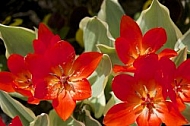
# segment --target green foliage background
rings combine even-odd
[[[31,45],[32,40],[35,38],[35,33],[34,28],[37,28],[40,22],[44,22],[55,34],[59,34],[61,38],[71,43],[74,47],[78,55],[84,51],[96,51],[98,50],[104,53],[103,59],[96,71],[88,78],[92,84],[92,89],[96,90],[101,86],[101,90],[94,92],[92,98],[83,102],[83,108],[80,108],[81,104],[78,104],[76,110],[85,110],[81,112],[75,111],[72,117],[71,117],[64,123],[56,114],[54,110],[52,110],[51,103],[47,101],[42,102],[37,106],[28,104],[23,97],[18,94],[10,94],[10,96],[4,92],[0,91],[0,98],[7,102],[6,105],[4,102],[0,102],[1,107],[4,111],[0,113],[5,116],[4,121],[9,123],[11,118],[18,114],[22,117],[21,119],[24,123],[24,125],[36,126],[37,125],[41,126],[64,125],[70,125],[83,126],[85,123],[97,126],[101,125],[102,119],[108,108],[118,101],[110,90],[110,81],[112,78],[111,73],[112,63],[122,64],[121,63],[116,55],[113,45],[114,40],[119,34],[119,28],[120,18],[124,13],[135,19],[140,26],[143,32],[146,32],[150,27],[163,26],[166,30],[169,36],[170,36],[166,46],[173,49],[176,44],[171,42],[177,42],[176,49],[181,49],[187,44],[187,48],[179,51],[180,56],[175,59],[175,63],[178,64],[187,58],[186,56],[190,51],[188,42],[190,35],[189,31],[190,23],[190,4],[188,1],[172,0],[160,0],[159,2],[165,6],[158,4],[157,0],[155,0],[150,11],[144,11],[142,15],[141,11],[149,7],[151,0],[103,0],[42,0],[38,1],[34,0],[9,0],[11,1],[3,0],[0,5],[0,32],[1,30],[0,39],[1,37],[0,46],[0,71],[8,70],[6,64],[6,57],[13,53],[17,53],[24,55],[32,50]],[[143,19],[150,19],[152,16],[157,22],[150,22],[146,20],[146,25],[142,24]],[[158,11],[163,17],[155,15]],[[84,36],[84,41],[79,37],[77,36]],[[19,112],[17,110],[22,108],[23,111]],[[13,98],[19,101],[21,103],[17,103]],[[100,71],[103,67],[106,71]],[[21,44],[25,42],[29,42],[23,45]],[[166,7],[170,10],[169,14]],[[159,7],[159,10],[154,9],[156,8]],[[19,38],[16,42],[15,38]],[[48,121],[50,117],[52,121]],[[25,107],[29,108],[30,110],[26,109]],[[160,9],[163,12],[159,12]],[[163,24],[163,18],[165,22]],[[84,31],[81,33],[81,29]],[[4,45],[3,41],[6,41]],[[27,46],[27,50],[24,50]],[[100,29],[101,33],[98,32]],[[25,27],[24,29],[20,27]],[[24,47],[19,47],[21,45]]]

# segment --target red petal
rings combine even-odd
[[[45,24],[41,23],[39,24],[38,33],[38,39],[45,41],[49,41],[50,38],[54,36],[54,35],[48,28]]]
[[[8,72],[0,72],[0,89],[5,91],[8,92],[14,92],[15,91],[13,87],[13,82],[15,79],[15,77],[12,73]]]
[[[44,41],[44,46],[46,44],[47,45],[51,45],[51,42],[51,41],[55,41],[53,42],[52,43],[54,43],[61,40],[59,36],[55,35],[49,30],[47,26],[42,23],[40,23],[38,31],[38,39],[42,41],[43,43]]]
[[[180,97],[176,97],[177,104],[177,108],[178,108],[180,112],[184,110],[185,110],[186,106],[183,101]]]
[[[182,77],[189,78],[190,77],[190,59],[188,59],[186,60],[180,64],[181,65],[177,68],[176,77]],[[189,79],[189,80],[190,80],[190,79]]]
[[[21,121],[19,117],[20,116],[16,116],[9,125],[10,126],[23,126]]]
[[[82,78],[86,78],[91,74],[92,74],[98,65],[101,60],[101,59],[103,55],[103,54],[96,52],[86,52],[84,53],[83,53],[76,59],[70,72],[72,75],[72,77],[70,78],[72,81],[82,79]]]
[[[75,91],[73,96],[71,97],[75,100],[82,100],[90,97],[91,95],[91,86],[87,79],[82,79],[84,80],[80,80],[75,82],[71,82],[73,86]]]
[[[57,99],[53,100],[53,104],[52,102],[53,107],[57,113],[64,121],[66,120],[71,116],[76,105],[76,103],[72,98],[68,92],[64,93],[61,93],[59,94]]]
[[[163,50],[158,54],[159,58],[164,57],[170,58],[176,56],[177,56],[177,52],[172,49],[165,49]]]
[[[33,45],[35,52],[35,53],[42,54],[50,47],[57,42],[61,40],[61,38],[57,35],[55,35],[49,30],[47,26],[42,23],[40,23],[38,31],[38,39],[36,39],[33,41]]]
[[[121,126],[125,125],[126,126],[131,124],[135,122],[137,116],[136,113],[139,110],[137,109],[133,109],[134,106],[130,104],[124,103],[119,103],[121,104],[117,104],[112,107],[106,114],[104,118],[103,123],[107,126]]]
[[[176,71],[175,78],[176,79],[178,84],[179,84],[181,91],[179,92],[178,93],[181,99],[185,102],[189,102],[190,100],[190,70],[189,72],[190,66],[190,60],[188,59],[186,60],[180,64],[180,65],[177,69]]]
[[[36,86],[36,88],[34,93],[34,97],[40,99],[51,100],[57,98],[58,92],[58,87],[57,89],[55,84],[55,86],[47,84],[49,83],[47,82],[42,80],[38,82]]]
[[[162,78],[164,78],[159,80],[161,85],[162,85],[163,89],[163,95],[166,99],[167,98],[169,94],[170,99],[174,102],[176,102],[176,97],[175,93],[171,84],[174,80],[172,79],[174,79],[174,75],[176,70],[176,66],[175,66],[174,62],[172,62],[169,58],[165,57],[162,57],[159,61],[162,72]]]
[[[16,54],[14,54],[10,55],[10,57],[8,59],[7,64],[9,69],[13,74],[18,75],[16,74],[21,73],[27,70],[24,62],[24,57],[20,55]]]
[[[165,30],[162,28],[153,28],[146,32],[143,38],[142,43],[143,49],[146,50],[150,48],[151,50],[151,52],[156,52],[158,50],[166,43],[167,37]]]
[[[30,88],[26,88],[26,89],[22,87],[17,86],[15,85],[14,87],[16,92],[17,92],[23,95],[23,96],[30,97],[34,95],[32,94],[33,92],[34,91]]]
[[[172,103],[168,102],[165,104],[159,104],[159,107],[156,108],[160,110],[155,111],[155,115],[156,113],[157,115],[162,121],[164,123],[167,125],[171,125],[171,126],[175,124],[176,126],[180,126],[184,124],[187,124],[187,120],[183,117],[179,111],[173,107]]]
[[[179,87],[180,85],[180,88],[178,92],[178,96],[180,97],[183,102],[190,102],[190,78],[188,77],[189,78],[181,77],[180,79],[180,76],[178,80],[178,78],[175,78],[178,84],[178,86],[175,82],[173,83],[177,85],[174,86],[178,87],[177,86]]]
[[[134,72],[135,70],[136,69],[132,66],[134,65],[128,66],[126,66],[114,65],[113,69],[114,73],[123,72]]]
[[[126,74],[119,74],[121,75],[117,75],[116,78],[115,76],[112,82],[112,89],[114,93],[120,100],[125,101],[138,102],[140,98],[135,94],[135,89],[134,91],[132,86],[136,84],[136,82],[134,78],[134,77],[131,76]]]
[[[29,97],[27,102],[30,104],[33,104],[38,105],[40,102],[40,100],[34,97]]]
[[[52,68],[53,66],[57,66],[59,65],[63,66],[64,75],[65,74],[67,75],[68,72],[71,68],[71,66],[75,58],[75,51],[73,47],[68,42],[64,41],[61,41],[57,43],[53,46],[52,47],[48,52],[46,56],[48,57],[46,58],[49,58]]]
[[[124,15],[121,20],[120,27],[120,37],[126,38],[132,45],[139,45],[141,43],[142,39],[142,34],[140,29],[138,25],[131,17]]]
[[[151,114],[147,108],[144,108],[144,109],[140,115],[138,117],[136,121],[137,121],[138,126],[160,126],[162,123],[162,121],[158,118],[156,114],[152,113]]]
[[[125,64],[132,65],[132,64],[137,57],[138,57],[137,53],[136,48],[137,45],[132,43],[127,39],[120,37],[121,38],[117,38],[115,42],[115,47],[117,54],[121,61]]]
[[[149,79],[153,79],[157,73],[156,73],[159,68],[158,56],[155,54],[147,54],[149,55],[140,56],[134,63],[134,67],[136,68],[135,75],[136,78],[145,80],[145,81],[147,80],[148,82]]]
[[[43,54],[52,46],[59,41],[60,41],[60,37],[59,36],[55,36],[53,37],[49,40],[44,42],[44,41],[37,39],[33,41],[33,45],[35,53],[39,54]]]
[[[49,61],[44,57],[42,55],[34,54],[28,54],[25,58],[26,63],[28,68],[32,74],[33,83],[35,83],[33,84],[37,83],[38,79],[41,79],[48,75],[49,75],[50,69],[50,61]]]
[[[43,54],[46,50],[46,45],[42,42],[44,41],[38,40],[33,40],[33,44],[34,52],[38,54]]]

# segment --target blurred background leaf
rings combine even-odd
[[[11,26],[7,26],[0,24],[0,37],[3,41],[5,45],[6,51],[6,57],[8,58],[10,54],[16,53],[24,56],[28,53],[33,52],[32,42],[35,38],[35,34],[34,31],[31,30],[26,28],[20,27]]]
[[[153,0],[153,1],[149,8],[143,11],[137,21],[143,33],[144,33],[150,29],[153,28],[158,27],[162,27],[166,30],[167,36],[167,41],[162,48],[169,48],[174,49],[175,44],[179,37],[183,36],[182,35],[181,31],[179,30],[170,17],[169,10],[164,6],[157,0]]]
[[[31,110],[27,108],[19,102],[14,99],[8,95],[9,94],[3,91],[0,91],[0,106],[4,113],[6,113],[9,117],[13,118],[18,115],[19,116],[21,120],[23,125],[25,126],[29,126],[29,123],[33,121],[35,119],[35,115],[34,114]]]
[[[125,13],[123,9],[119,3],[118,0],[104,0],[101,6],[101,8],[99,12],[98,13],[98,18],[102,20],[103,21],[107,22],[109,29],[110,32],[113,37],[114,38],[115,38],[119,37],[120,33],[120,22],[121,18]]]
[[[122,64],[118,58],[114,49],[114,40],[119,34],[119,24],[119,18],[122,14],[126,14],[135,19],[138,19],[140,14],[143,9],[147,9],[153,1],[149,0],[93,0],[29,0],[2,0],[0,6],[0,23],[9,26],[19,26],[27,28],[33,31],[34,27],[38,27],[39,23],[43,22],[48,25],[51,30],[56,34],[60,35],[62,39],[69,41],[75,49],[77,54],[83,53],[85,47],[83,37],[84,36],[90,35],[88,40],[94,42],[93,48],[106,54],[108,54],[113,64]],[[183,47],[189,45],[188,32],[187,32],[190,26],[190,2],[186,0],[159,0],[160,3],[164,5],[169,9],[171,18],[169,21],[169,25],[173,21],[180,30],[185,35],[178,40],[184,44]],[[106,85],[105,92],[101,92],[97,99],[91,99],[89,103],[93,110],[89,109],[89,118],[94,118],[98,117],[99,122],[103,122],[102,121],[103,110],[107,109],[106,102],[111,103],[107,105],[114,103],[112,95],[110,95],[111,87],[111,83],[112,76],[107,80],[110,81]],[[80,29],[79,24],[82,19],[87,16],[90,20],[90,18],[98,17],[100,14],[100,9],[103,14],[106,22],[102,23],[99,19],[94,19],[91,23],[100,26],[100,32],[95,31],[91,32],[92,34],[88,33],[84,30]],[[39,115],[43,112],[49,113],[52,108],[51,104],[48,102],[42,102],[37,106],[28,105],[27,102],[19,98],[18,101],[32,110],[36,114],[34,115]],[[6,63],[5,50],[5,46],[2,40],[0,38],[0,70],[7,70]],[[52,116],[52,110],[50,114],[53,119],[53,123],[50,121],[51,126],[55,123],[58,126],[63,123],[54,112]],[[73,125],[84,125],[78,121],[72,116],[67,122],[68,124]],[[97,40],[90,38],[94,33],[98,35],[109,33],[111,35],[99,37],[102,39]],[[177,57],[175,62],[179,63],[186,57]],[[17,50],[16,52],[20,53],[24,56],[27,51],[33,51],[29,50],[21,52]],[[178,53],[183,56],[187,53],[183,50],[182,50]],[[96,45],[98,43],[102,43],[102,41],[105,45],[100,44]],[[173,40],[177,41],[176,37],[174,37]],[[31,44],[32,37],[30,41],[26,40]],[[23,33],[27,35],[32,33]],[[88,47],[90,51],[92,47]],[[19,32],[19,29],[14,31]],[[15,41],[20,41],[20,36],[19,39]],[[39,121],[42,117],[39,116]],[[43,118],[47,116],[44,114]],[[14,95],[10,96],[18,97]],[[106,9],[105,5],[108,6]],[[114,25],[109,25],[114,23]],[[25,30],[21,32],[26,32]],[[89,44],[91,42],[86,42]],[[32,36],[35,38],[35,35]],[[117,11],[113,10],[117,9]],[[92,114],[97,113],[94,115]]]
[[[107,23],[102,21],[96,17],[91,17],[93,18],[87,17],[80,21],[80,26],[83,31],[83,35],[84,45],[85,51],[96,51],[98,50],[96,46],[96,45],[101,43],[102,44],[103,44],[113,47],[113,42],[114,40],[109,31],[109,27],[108,27]]]

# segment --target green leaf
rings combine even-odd
[[[92,97],[97,97],[103,90],[104,92],[104,89],[106,85],[108,78],[108,77],[110,74],[112,70],[112,66],[111,61],[108,55],[104,54],[102,59],[97,68],[93,73],[88,79],[90,82],[92,86]]]
[[[49,114],[50,122],[50,126],[85,126],[83,123],[78,121],[71,116],[70,118],[65,121],[64,121],[59,117],[55,111],[56,110],[51,110]]]
[[[153,1],[150,7],[146,10],[142,11],[141,15],[140,16],[137,21],[143,33],[144,33],[150,29],[153,28],[158,27],[162,27],[166,30],[167,34],[167,41],[163,48],[169,48],[174,49],[175,44],[178,38],[182,36],[182,34],[175,24],[174,23],[170,17],[168,8],[167,8],[161,4],[160,4],[158,0],[153,0]]]
[[[88,79],[92,85],[92,97],[87,100],[84,101],[84,103],[89,104],[92,108],[94,112],[96,118],[97,118],[101,117],[103,113],[106,100],[105,99],[104,90],[108,80],[108,78],[111,73],[112,69],[112,65],[110,59],[108,55],[104,54],[102,59],[96,70]]]
[[[84,109],[85,113],[85,115],[84,122],[86,126],[101,126],[101,125],[98,121],[93,118],[92,117],[89,110]]]
[[[175,50],[180,50],[184,48],[185,47],[187,47],[187,52],[190,53],[190,42],[189,44],[190,36],[190,29],[180,38],[179,38],[175,46]]]
[[[49,116],[47,114],[43,113],[42,114],[37,116],[34,121],[33,120],[30,124],[30,126],[50,126]]]
[[[110,33],[108,29],[108,27],[107,23],[102,21],[96,17],[88,18],[90,17],[86,17],[82,19],[79,25],[80,25],[80,27],[83,31],[84,47],[86,52],[87,51],[97,51],[96,45],[100,43],[103,44],[113,47],[113,44],[114,40]]]
[[[109,55],[110,58],[113,66],[115,64],[121,65],[124,65],[120,60],[118,56],[114,47],[112,47],[102,44],[97,44],[97,47],[100,51],[101,52],[105,54]]]
[[[32,42],[35,38],[35,32],[29,29],[21,27],[9,26],[7,26],[0,24],[0,37],[4,42],[6,49],[6,57],[9,57],[9,55],[15,53],[25,56],[27,53],[32,52],[33,52]]]
[[[104,108],[106,104],[105,96],[103,91],[96,97],[92,97],[87,100],[84,100],[84,103],[89,104],[91,107],[94,113],[94,115],[96,118],[100,118],[103,114]]]
[[[18,115],[20,118],[24,126],[29,126],[29,123],[33,121],[35,118],[35,116],[33,112],[29,109],[22,105],[22,104],[11,97],[5,92],[4,91],[0,91],[0,100],[1,98],[0,103],[1,109],[2,109],[4,113],[6,113],[9,117],[13,118]]]
[[[119,3],[118,0],[104,0],[102,3],[101,8],[98,14],[98,18],[102,20],[103,21],[107,22],[108,26],[109,26],[110,32],[114,38],[115,38],[119,37],[120,33],[120,22],[121,18],[125,13],[123,9]]]
[[[173,59],[175,60],[173,60],[176,65],[177,66],[178,66],[184,61],[187,59],[187,48],[186,47],[178,51],[178,55]]]
[[[18,98],[24,101],[27,101],[28,99],[28,97],[24,96],[21,94],[17,92],[13,92],[9,93],[10,96],[16,98]]]
[[[104,54],[103,58],[98,67],[96,71],[98,71],[97,74],[90,76],[90,82],[93,83],[92,88],[92,97],[87,100],[84,101],[85,103],[90,105],[91,106],[94,113],[94,115],[96,118],[100,118],[103,114],[105,108],[106,102],[106,98],[104,92],[105,87],[108,82],[108,80],[111,74],[112,68],[112,67],[109,56],[105,54]]]

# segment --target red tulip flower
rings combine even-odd
[[[133,65],[134,61],[140,56],[145,55],[152,53],[155,53],[166,43],[167,37],[165,30],[162,28],[153,28],[148,31],[143,35],[138,25],[133,19],[128,16],[124,15],[121,20],[120,27],[120,37],[116,39],[115,43],[115,47],[117,54],[120,59],[125,65],[121,66],[122,65],[115,65],[113,69],[115,73],[116,72],[134,72],[134,68],[135,69]],[[176,55],[176,52],[174,50],[168,49],[164,49],[163,51],[159,53],[159,56],[162,57],[164,56],[171,57]]]
[[[28,69],[27,69],[25,61],[23,56],[16,54],[12,54],[8,59],[7,64],[10,71],[11,72],[0,72],[0,89],[3,90],[7,92],[15,92],[15,91],[23,95],[24,96],[28,97],[28,102],[34,104],[38,104],[39,102],[39,100],[38,100],[33,97],[34,95],[34,91],[35,85],[33,85],[32,79],[32,75]]]
[[[102,54],[97,52],[86,52],[82,54],[76,58],[74,49],[68,42],[64,41],[59,41],[46,51],[46,52],[43,56],[38,54],[29,54],[26,58],[27,63],[28,61],[28,66],[31,71],[33,76],[33,80],[36,84],[35,95],[36,98],[47,100],[53,100],[52,104],[54,108],[60,117],[64,120],[68,119],[72,113],[76,105],[76,101],[79,101],[91,97],[91,85],[87,79],[91,73],[95,70],[100,61],[102,57]]]
[[[162,77],[158,80],[162,81],[163,93],[164,97],[167,98],[169,97],[179,110],[183,111],[186,107],[184,103],[186,102],[190,102],[190,60],[188,59],[184,61],[177,67],[176,66],[174,62],[167,58],[161,58],[158,65],[153,64],[153,67],[160,68],[162,72]],[[151,68],[150,65],[149,67]],[[165,79],[160,79],[163,78]]]
[[[180,110],[184,110],[185,108],[185,104],[183,103],[188,102],[190,102],[190,60],[188,59],[186,60],[179,65],[180,66],[173,70],[169,70],[171,71],[175,71],[170,74],[173,78],[172,82],[171,84],[173,89],[175,93],[176,98],[178,105],[180,108]]]
[[[114,77],[112,84],[112,89],[117,98],[119,98],[122,102],[115,105],[109,110],[105,116],[104,121],[105,126],[113,126],[128,125],[132,124],[136,122],[140,126],[148,126],[150,125],[159,126],[163,123],[167,125],[182,125],[188,123],[178,110],[171,100],[166,100],[163,94],[163,89],[162,82],[164,82],[159,80],[164,78],[158,77],[162,71],[161,69],[157,67],[160,63],[156,54],[152,54],[142,57],[135,62],[134,65],[137,69],[134,75],[135,76],[131,76],[126,74],[120,74]],[[147,64],[151,62],[151,65]]]

